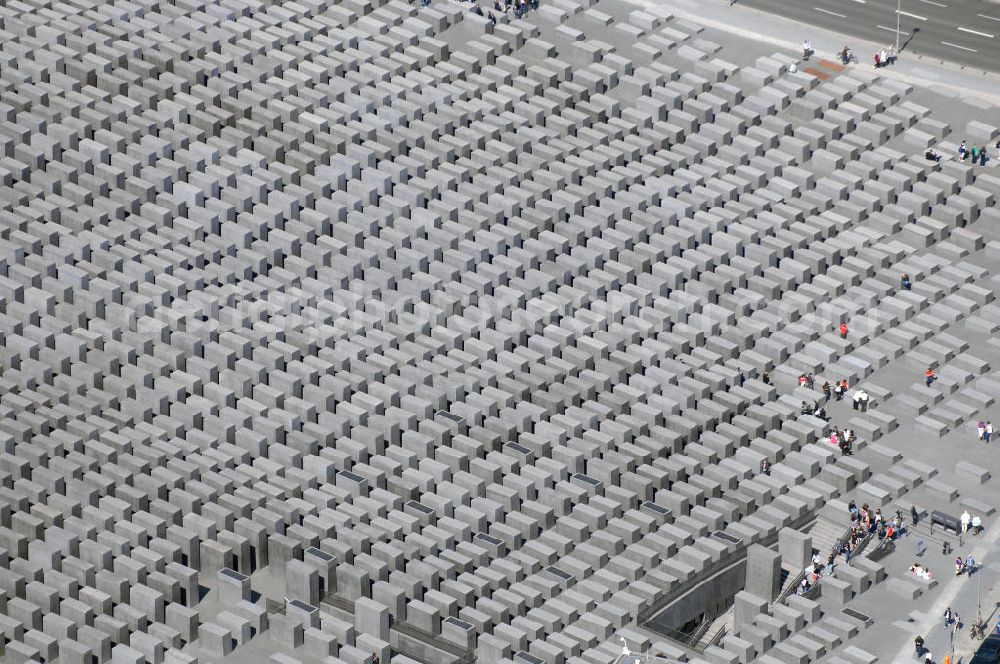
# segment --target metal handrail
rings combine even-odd
[[[796,576],[791,583],[786,585],[782,591],[772,604],[773,605],[784,603],[787,598],[796,592],[802,581],[806,576],[808,568],[803,568]],[[841,543],[848,540],[852,531],[852,527],[848,527],[842,536],[836,540],[834,547],[831,552],[836,550],[836,546]],[[852,553],[852,559],[854,554]]]
[[[791,583],[786,586],[772,604],[772,606],[776,604],[782,604],[791,594],[795,592],[806,575],[806,570],[802,569],[796,576]]]
[[[688,640],[691,645],[695,647],[711,626],[711,621],[705,620],[691,635]]]
[[[708,649],[708,648],[718,644],[724,637],[727,632],[727,628],[724,624],[716,632],[713,636],[706,644],[701,650],[695,650],[699,652],[703,652]]]
[[[422,642],[436,649],[444,651],[457,658],[451,664],[476,664],[476,654],[474,650],[467,650],[437,635],[423,630],[407,623],[393,621],[392,626],[393,630]],[[353,614],[355,610],[354,602],[344,598],[332,592],[326,592],[321,597],[319,604],[324,604]],[[424,661],[417,653],[407,652],[405,648],[395,647],[399,652],[419,661]],[[284,613],[284,604],[280,609]]]
[[[865,549],[870,542],[872,537],[872,533],[870,532],[863,537],[855,548],[851,553],[851,558],[852,560],[859,556],[863,554]]]
[[[718,560],[710,564],[701,572],[674,585],[638,615],[638,623],[644,626],[653,617],[672,602],[701,583],[745,558],[749,545],[743,543]],[[815,511],[811,511],[786,525],[797,530],[815,519]],[[777,540],[777,531],[773,535],[761,539],[759,543],[764,544]]]
[[[458,658],[452,664],[471,664],[475,662],[475,651],[467,650],[443,638],[439,635],[428,632],[407,623],[400,622],[393,624],[393,629],[400,633],[411,637],[421,641],[433,647],[446,652]]]

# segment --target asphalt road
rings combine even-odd
[[[898,0],[902,3],[899,15],[899,30],[900,58],[911,52],[925,57],[953,62],[976,69],[1000,72],[1000,0]],[[896,42],[897,0],[735,0],[741,5],[755,8],[811,25],[891,46]],[[873,63],[873,54],[860,52],[855,48],[855,53],[863,63]],[[839,50],[839,46],[814,43],[814,47],[822,51]],[[803,39],[809,39],[808,30],[803,30]]]

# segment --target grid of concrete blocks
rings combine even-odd
[[[761,57],[751,66],[734,66],[700,27],[662,12],[553,0],[519,19],[500,14],[496,24],[458,2],[194,0],[9,0],[0,7],[0,447],[0,624],[4,662],[152,664],[221,661],[381,663],[608,664],[621,653],[621,639],[676,660],[731,662],[777,653],[780,661],[815,661],[814,655],[849,648],[862,623],[825,617],[817,602],[795,597],[699,658],[640,629],[636,621],[665,595],[742,546],[764,541],[859,485],[869,501],[884,501],[934,473],[916,463],[873,483],[868,462],[842,457],[822,439],[825,422],[799,413],[800,396],[774,386],[809,370],[857,380],[907,353],[952,360],[933,390],[898,396],[926,425],[945,432],[962,416],[938,403],[987,369],[948,328],[963,317],[994,333],[1000,322],[982,271],[962,258],[991,247],[965,225],[991,214],[1000,180],[959,161],[925,161],[923,149],[949,140],[950,128],[908,98],[912,90],[866,70],[794,71],[788,56]],[[897,420],[876,407],[850,421],[864,444],[894,429]],[[872,565],[832,585],[847,599],[880,578]],[[997,129],[974,121],[963,129],[970,139],[994,140]],[[914,275],[914,290],[896,293],[900,272]],[[788,642],[808,629],[818,651]]]

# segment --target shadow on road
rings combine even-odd
[[[914,27],[910,35],[905,42],[901,45],[899,49],[899,54],[906,50],[909,45],[914,38],[920,31],[920,27]]]

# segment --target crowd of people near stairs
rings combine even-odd
[[[866,503],[859,508],[852,499],[848,506],[850,521],[849,531],[835,542],[825,561],[819,552],[814,553],[810,565],[804,572],[803,577],[795,591],[799,594],[805,594],[820,581],[824,573],[829,575],[834,572],[841,556],[845,564],[850,564],[852,557],[869,537],[896,539],[903,528],[903,515],[899,510],[892,518],[886,519],[879,508],[872,510]]]
[[[522,18],[531,10],[538,9],[540,0],[494,0],[493,5],[493,9],[484,11],[476,0],[458,0],[461,2],[468,2],[472,4],[471,12],[485,18],[495,25],[500,17],[511,14],[518,19]],[[429,6],[430,0],[420,0],[421,6]]]

